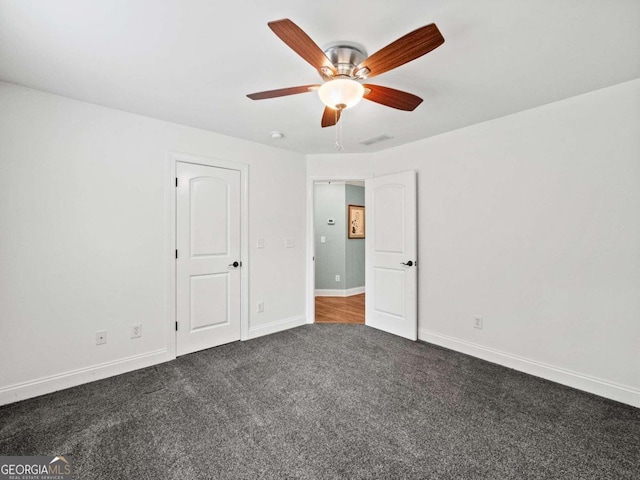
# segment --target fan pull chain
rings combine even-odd
[[[336,123],[336,137],[335,146],[338,151],[343,151],[344,148],[342,142],[342,124],[344,121],[344,117],[341,123],[339,120],[341,116],[342,109],[335,109]]]

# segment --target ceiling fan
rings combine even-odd
[[[434,23],[417,29],[405,35],[368,57],[366,51],[360,45],[342,42],[330,45],[324,51],[299,27],[290,18],[268,22],[268,26],[280,39],[316,69],[325,83],[285,88],[254,93],[247,95],[251,100],[259,100],[316,91],[325,105],[321,123],[322,127],[333,126],[338,122],[342,111],[356,104],[362,98],[390,107],[411,112],[422,102],[421,98],[409,93],[387,87],[362,82],[367,79],[386,72],[411,61],[433,50],[444,43],[444,38]]]

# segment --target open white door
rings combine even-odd
[[[176,163],[177,182],[177,233],[176,287],[177,313],[177,356],[235,341],[240,339],[241,323],[240,192],[240,171],[180,162]]]
[[[366,232],[365,246],[366,254],[366,309],[365,324],[412,340],[417,340],[417,229],[416,176],[414,170],[365,180]]]

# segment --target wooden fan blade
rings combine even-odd
[[[311,85],[292,87],[279,89],[248,94],[247,97],[253,100],[260,100],[303,93],[311,91],[315,88],[317,88],[321,85]]]
[[[364,84],[364,88],[370,90],[370,91],[364,94],[363,98],[383,105],[401,110],[412,111],[423,101],[423,99],[413,94],[383,86]]]
[[[372,55],[359,64],[356,70],[366,67],[370,72],[367,77],[370,78],[376,75],[379,75],[413,60],[433,50],[444,43],[444,39],[442,35],[435,24],[431,24],[413,31],[398,39]]]
[[[282,19],[276,21],[268,22],[268,25],[277,36],[286,44],[310,64],[319,71],[322,67],[326,67],[331,70],[336,75],[337,71],[329,59],[316,43],[301,29],[295,23],[288,19]]]
[[[341,110],[336,110],[329,107],[325,107],[322,117],[321,124],[322,128],[331,126],[336,125],[340,118]]]

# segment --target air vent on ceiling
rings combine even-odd
[[[380,135],[363,141],[359,143],[365,145],[370,145],[388,140],[393,138],[395,138],[391,136],[386,134],[385,134]]]

